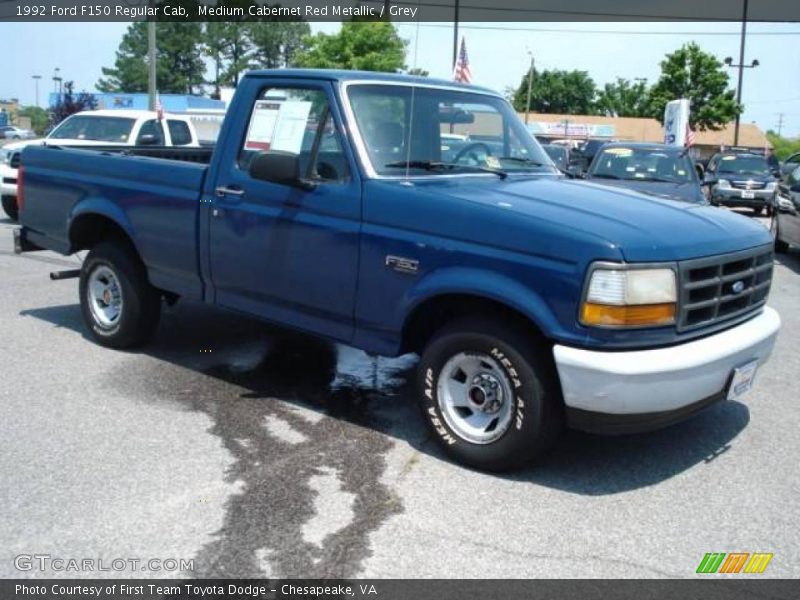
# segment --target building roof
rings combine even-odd
[[[535,113],[529,113],[528,122],[604,125],[614,127],[613,137],[617,139],[647,142],[663,142],[664,134],[663,126],[658,120],[649,118],[613,117],[590,115],[570,115]],[[726,125],[721,131],[696,131],[695,144],[705,146],[734,145],[734,123]],[[771,146],[765,134],[755,124],[743,123],[740,126],[739,146],[758,148]],[[524,120],[525,114],[520,112],[520,117]]]

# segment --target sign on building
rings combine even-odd
[[[668,102],[665,109],[664,122],[664,143],[668,145],[673,145],[683,147],[686,145],[686,138],[689,127],[690,103],[689,99],[681,99]]]

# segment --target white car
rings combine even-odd
[[[35,137],[32,131],[14,126],[8,125],[0,127],[0,139],[27,139]]]
[[[70,116],[53,129],[46,138],[14,142],[0,147],[0,194],[4,211],[14,221],[19,216],[16,199],[17,189],[17,171],[22,150],[32,144],[77,146],[139,146],[196,147],[200,146],[195,128],[188,117],[165,113],[159,121],[157,112],[141,110],[99,110],[81,112]]]

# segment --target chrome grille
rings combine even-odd
[[[766,188],[766,182],[750,181],[732,181],[732,186],[737,189],[754,190],[760,190]]]
[[[21,159],[21,154],[20,152],[16,152],[10,157],[9,164],[10,167],[16,169],[19,167]]]
[[[730,254],[679,262],[680,292],[678,331],[687,331],[709,326],[742,317],[761,308],[766,302],[771,283],[773,267],[773,253],[771,245]]]

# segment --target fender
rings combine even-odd
[[[95,215],[105,217],[112,221],[124,231],[131,241],[139,255],[142,256],[136,237],[135,231],[126,214],[117,204],[103,197],[90,196],[82,199],[74,205],[70,212],[67,225],[67,229],[71,243],[74,223],[81,217],[87,215]],[[71,248],[70,253],[74,252],[75,248]]]
[[[397,331],[401,331],[405,321],[419,305],[434,297],[449,294],[467,294],[481,297],[501,303],[528,317],[548,338],[562,329],[551,309],[535,291],[519,282],[504,275],[487,270],[463,267],[450,267],[436,270],[428,274],[409,290],[398,307],[398,312],[395,316],[395,326]]]

